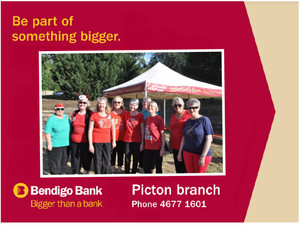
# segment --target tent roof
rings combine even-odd
[[[172,99],[176,96],[179,96],[183,98],[189,98],[193,97],[200,98],[211,97],[222,97],[222,88],[218,86],[198,81],[184,76],[174,71],[161,63],[157,63],[156,65],[151,68],[147,71],[136,77],[124,83],[108,89],[103,91],[103,95],[108,97],[112,97],[118,95],[122,96],[124,98],[142,98],[145,94],[145,90],[147,90],[147,96],[148,96],[154,99]]]

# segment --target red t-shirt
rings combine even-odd
[[[116,141],[122,141],[124,137],[125,133],[125,127],[126,129],[125,120],[125,116],[127,112],[124,110],[119,114],[118,114],[114,112],[111,113],[112,117],[113,117],[116,130]]]
[[[145,130],[145,149],[154,150],[160,150],[161,148],[162,142],[162,138],[161,131],[164,130],[164,122],[162,118],[159,116],[157,115],[153,117],[151,116],[147,117],[146,125]]]
[[[82,115],[81,116],[78,112],[74,118],[75,112],[76,111],[74,111],[71,117],[72,121],[73,131],[71,135],[71,138],[72,142],[77,143],[85,143],[87,142],[87,138],[85,128],[85,120],[86,114]]]
[[[93,136],[93,143],[110,143],[112,138],[112,117],[110,113],[103,117],[100,116],[99,113],[93,113],[91,117],[90,118],[91,121],[94,122]]]
[[[141,142],[142,140],[141,128],[141,124],[144,124],[144,116],[142,113],[138,112],[139,113],[135,116],[131,116],[129,111],[125,115],[126,130],[125,133],[123,140],[125,142]]]
[[[171,142],[170,144],[171,148],[178,150],[179,150],[181,142],[183,135],[183,130],[185,126],[186,121],[191,118],[191,116],[187,109],[184,113],[179,120],[177,119],[175,114],[172,115],[171,120],[170,128],[172,132]]]

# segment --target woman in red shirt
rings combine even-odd
[[[191,118],[189,111],[184,109],[184,103],[183,99],[179,97],[175,97],[173,100],[172,106],[174,107],[175,113],[176,114],[173,114],[171,118],[170,129],[171,129],[170,134],[170,151],[173,151],[174,161],[175,165],[176,173],[186,173],[186,169],[185,166],[184,161],[180,162],[178,161],[177,157],[180,147],[181,142],[183,135],[183,130],[185,126],[186,121]]]
[[[133,162],[132,173],[136,173],[137,169],[137,165],[140,153],[143,149],[144,143],[143,144],[144,130],[144,115],[141,113],[137,111],[139,104],[139,100],[137,99],[131,99],[130,102],[129,106],[130,112],[128,112],[125,116],[126,129],[125,134],[123,140],[125,144],[125,172],[127,175],[130,171],[131,154],[132,156],[133,154]]]
[[[115,134],[115,129],[114,122],[111,115],[110,111],[110,107],[109,107],[107,98],[103,97],[99,97],[97,100],[97,104],[96,109],[97,113],[93,113],[93,114],[90,118],[88,135],[89,143],[89,150],[94,156],[94,160],[95,174],[107,174],[110,161],[111,153],[111,149],[116,147]]]
[[[84,169],[84,174],[88,174],[91,166],[92,155],[89,151],[88,139],[87,134],[88,134],[89,122],[92,111],[88,108],[90,108],[90,104],[88,98],[88,96],[84,95],[80,95],[78,103],[78,110],[74,111],[71,117],[71,142],[70,146],[71,152],[71,166],[73,174],[79,174],[82,165]]]
[[[123,100],[124,99],[119,96],[117,96],[113,98],[112,103],[112,117],[113,117],[116,130],[116,148],[113,149],[111,157],[111,167],[112,173],[116,173],[116,169],[115,165],[116,161],[116,155],[118,155],[118,169],[117,173],[121,173],[121,169],[123,165],[124,151],[124,144],[123,140],[125,132],[125,115],[126,113]]]
[[[158,106],[156,102],[152,100],[149,104],[148,109],[150,116],[149,115],[146,122],[145,133],[145,138],[144,161],[144,169],[145,173],[151,173],[151,169],[155,167],[153,167],[155,164],[156,169],[156,173],[162,173],[162,158],[165,152],[165,141],[164,126],[164,122],[162,118],[155,113],[158,111]]]

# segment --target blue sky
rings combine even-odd
[[[144,58],[146,62],[147,65],[150,61],[151,53],[145,53]]]

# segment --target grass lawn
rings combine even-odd
[[[212,144],[213,156],[212,160],[210,164],[207,169],[207,173],[222,173],[223,171],[223,164],[222,145],[214,144]],[[163,157],[163,162],[162,169],[164,174],[173,174],[175,173],[175,169],[173,155],[172,153],[168,154]],[[44,147],[43,150],[43,174],[45,175],[49,175],[49,168],[48,163],[47,152]],[[71,170],[71,166],[70,157],[67,166],[67,174],[72,174]],[[94,174],[93,166],[92,164],[90,174]],[[123,174],[125,169],[123,165],[122,170]],[[81,171],[83,174],[83,169]],[[110,169],[109,172],[110,174]]]

